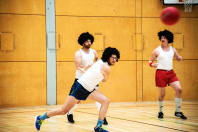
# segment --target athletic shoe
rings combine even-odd
[[[188,118],[185,116],[184,115],[182,112],[175,112],[175,116],[185,120]]]
[[[158,114],[158,118],[161,119],[163,118],[163,112],[159,112]]]
[[[105,121],[103,123],[104,125],[108,125],[108,123],[106,119],[106,116],[103,121]]]
[[[95,128],[97,127],[94,128],[95,132],[107,132],[109,131],[105,130],[101,127],[99,127]]]
[[[72,123],[76,122],[73,120],[73,114],[68,114],[70,115],[67,115],[68,122]]]
[[[44,121],[45,120],[41,120],[40,117],[41,116],[37,116],[35,120],[35,126],[38,131],[40,131],[40,128],[42,124]]]

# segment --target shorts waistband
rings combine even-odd
[[[169,70],[159,69],[156,70],[159,71],[167,71],[168,72],[173,71],[173,69]]]

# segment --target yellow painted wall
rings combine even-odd
[[[161,10],[168,6],[162,6],[159,0],[80,0],[55,0],[56,18],[57,74],[57,104],[62,104],[68,94],[75,77],[74,54],[80,47],[77,42],[77,39],[80,34],[87,31],[91,33],[95,36],[95,41],[92,48],[96,49],[100,58],[104,48],[110,46],[118,48],[121,54],[121,60],[112,68],[112,72],[108,81],[100,84],[100,91],[110,98],[111,102],[138,101],[156,101],[158,96],[158,90],[155,86],[154,76],[156,71],[148,66],[148,59],[150,58],[152,50],[157,47],[160,43],[156,34],[161,30],[168,29],[177,35],[176,41],[173,45],[183,57],[184,61],[180,62],[174,61],[174,67],[183,88],[183,100],[198,100],[198,84],[197,80],[198,76],[198,69],[197,65],[198,61],[198,47],[197,43],[198,33],[198,6],[193,6],[193,13],[184,13],[184,6],[176,6],[181,11],[181,19],[175,26],[167,26],[161,23],[159,17]],[[0,0],[0,36],[1,40],[0,61],[0,107],[7,106],[46,105],[46,57],[45,0]],[[167,87],[166,100],[173,100],[174,96],[174,92],[171,88]],[[42,97],[37,95],[42,93]]]
[[[46,105],[46,49],[45,26],[45,1],[29,0],[21,0],[17,1],[15,0],[0,0],[0,39],[1,43],[0,54],[0,107],[9,106],[23,106],[42,105]]]
[[[45,71],[46,63],[44,62],[0,62],[0,67],[1,71],[0,78],[0,105],[1,107],[8,106],[25,106],[40,105],[44,105],[46,101],[46,69]]]

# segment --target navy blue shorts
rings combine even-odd
[[[75,79],[75,80],[71,88],[69,95],[74,97],[78,100],[86,100],[90,93],[91,94],[94,90],[91,92],[90,92],[87,90],[77,81],[79,79]]]

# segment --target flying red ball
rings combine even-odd
[[[177,23],[179,21],[180,17],[180,13],[178,9],[174,7],[168,7],[164,9],[163,9],[161,13],[160,18],[163,23],[167,25],[173,25]]]

